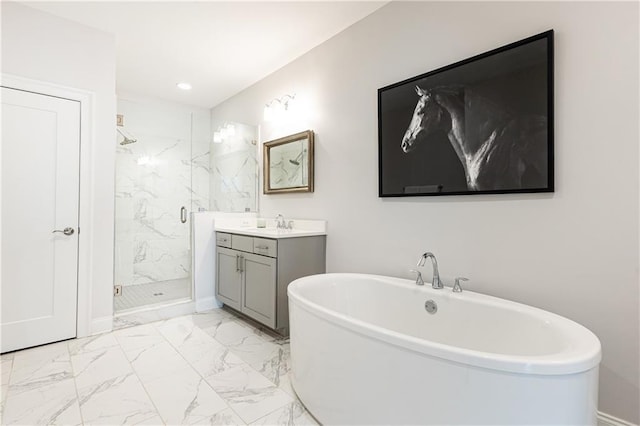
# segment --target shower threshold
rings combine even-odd
[[[114,309],[117,314],[124,314],[148,308],[154,308],[170,304],[192,300],[191,293],[191,282],[188,277],[183,279],[171,280],[133,285],[123,286],[122,291],[122,295],[114,297]]]

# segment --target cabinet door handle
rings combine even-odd
[[[270,247],[266,246],[256,246],[256,249],[266,250]]]
[[[180,210],[180,219],[181,223],[186,223],[187,219],[187,214],[186,207],[184,206],[182,206]]]
[[[239,255],[240,264],[239,271],[240,273],[244,272],[243,265],[244,259],[243,255]]]
[[[239,261],[240,257],[237,253],[236,258],[236,272],[240,272],[240,270]]]

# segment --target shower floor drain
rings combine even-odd
[[[153,293],[153,296],[161,296],[165,294],[161,292],[160,292],[156,293]]]

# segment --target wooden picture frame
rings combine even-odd
[[[263,143],[263,194],[310,192],[314,192],[314,133],[312,129]]]

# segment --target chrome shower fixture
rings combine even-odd
[[[117,131],[124,139],[121,143],[120,141],[120,145],[126,145],[130,144],[138,142],[137,141],[137,139],[132,139],[126,136],[120,129],[116,129]]]

